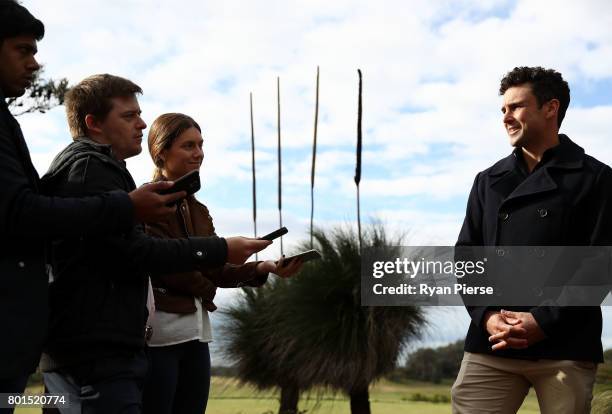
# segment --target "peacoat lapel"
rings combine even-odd
[[[567,136],[559,134],[560,144],[556,147],[549,149],[550,153],[546,154],[550,159],[541,166],[525,177],[519,168],[516,152],[502,160],[489,171],[490,180],[489,185],[491,190],[500,196],[502,204],[518,198],[555,190],[559,187],[551,174],[551,170],[556,169],[566,170],[579,169],[583,167],[584,150],[570,140]]]
[[[547,166],[534,171],[530,174],[509,194],[505,200],[505,202],[521,197],[524,197],[557,189],[557,184],[550,175]]]
[[[493,166],[489,172],[489,186],[491,191],[497,195],[498,199],[505,200],[520,185],[524,178],[518,167],[515,154],[513,153]]]

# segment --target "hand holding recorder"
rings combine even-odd
[[[257,270],[260,273],[273,273],[283,278],[290,277],[301,270],[303,263],[312,260],[321,258],[321,254],[315,250],[309,250],[290,257],[284,257],[284,256],[277,261],[266,261],[262,262],[258,265]],[[266,235],[259,238],[261,240],[273,240],[289,232],[285,226]]]
[[[287,278],[292,276],[297,273],[301,270],[303,264],[301,260],[293,260],[289,262],[286,262],[284,257],[282,257],[277,261],[268,260],[262,262],[257,265],[257,272],[261,274],[268,273],[273,273],[282,278]]]
[[[134,215],[137,222],[157,222],[165,219],[175,211],[174,206],[181,200],[199,190],[201,186],[198,170],[194,170],[175,181],[161,181],[152,183],[148,183],[129,193],[132,202],[134,207]]]
[[[199,191],[201,187],[200,177],[199,174],[199,170],[195,170],[186,174],[175,181],[174,181],[173,185],[165,189],[162,189],[159,193],[163,195],[170,195],[179,193],[184,195],[178,198],[167,205],[170,207],[177,205],[181,200],[189,195],[192,195]]]
[[[264,249],[272,243],[271,241],[242,237],[241,236],[225,238],[228,250],[227,255],[227,263],[240,265],[244,263],[251,255]]]
[[[163,181],[159,182],[147,183],[132,191],[128,194],[132,202],[134,211],[134,217],[136,222],[155,222],[165,220],[169,215],[174,213],[175,209],[172,204],[188,195],[183,191],[165,194],[160,193],[170,188],[175,184],[173,182]]]

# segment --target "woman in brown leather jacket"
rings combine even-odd
[[[151,365],[145,392],[143,413],[161,413],[200,414],[205,412],[210,383],[210,357],[208,343],[212,341],[211,327],[208,313],[217,309],[213,301],[217,287],[259,286],[266,283],[269,271],[286,278],[297,272],[301,265],[297,263],[277,266],[274,261],[249,262],[241,266],[227,265],[211,270],[168,275],[156,278],[152,281],[156,312],[152,319],[153,333],[149,341]],[[152,123],[148,136],[149,150],[156,166],[154,180],[175,180],[187,173],[200,168],[203,158],[201,129],[197,123],[187,115],[176,113],[168,113],[160,116]],[[215,231],[208,208],[190,195],[179,204],[175,216],[163,222],[147,224],[147,232],[158,237],[173,238],[214,235]]]

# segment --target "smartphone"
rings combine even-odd
[[[258,239],[271,241],[287,233],[288,233],[288,229],[286,227],[282,227],[264,236],[260,237]]]
[[[186,174],[174,182],[173,186],[167,189],[160,191],[160,194],[164,195],[166,194],[170,194],[182,191],[186,191],[187,195],[195,194],[201,187],[199,172],[197,169]]]
[[[297,259],[301,259],[302,263],[304,263],[312,260],[321,259],[322,255],[316,250],[312,249],[298,254],[296,255],[285,257],[283,264],[285,265],[291,261]]]

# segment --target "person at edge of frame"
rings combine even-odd
[[[300,270],[302,263],[298,260],[285,264],[281,257],[277,266],[274,261],[250,262],[240,266],[225,265],[202,272],[197,271],[161,276],[152,280],[155,306],[155,312],[152,321],[152,336],[148,342],[150,359],[150,371],[145,388],[143,407],[146,414],[203,414],[206,410],[211,377],[209,343],[213,341],[209,313],[218,309],[213,302],[217,287],[228,288],[243,286],[257,287],[265,284],[269,272],[286,279]],[[170,179],[175,180],[194,170],[198,172],[204,159],[202,131],[198,123],[191,117],[178,113],[166,113],[156,118],[149,129],[148,138],[149,151],[155,164],[154,181]],[[147,233],[164,238],[216,235],[213,220],[207,207],[192,195],[181,201],[175,215],[156,223],[146,223],[145,229]]]
[[[142,409],[142,391],[148,367],[145,346],[149,276],[217,267],[226,263],[241,264],[252,254],[270,245],[270,241],[245,238],[193,237],[174,239],[161,239],[145,235],[143,225],[137,224],[120,236],[100,238],[79,237],[56,240],[53,245],[53,264],[54,280],[50,286],[50,329],[41,360],[45,388],[52,394],[70,394],[72,406],[60,412],[113,413],[140,413]],[[146,128],[136,94],[142,93],[141,88],[130,80],[109,74],[89,76],[71,88],[66,94],[65,103],[68,123],[74,141],[55,157],[41,181],[45,192],[62,196],[91,195],[117,189],[128,191],[136,187],[124,160],[141,153],[142,131]]]
[[[185,194],[159,195],[158,191],[171,187],[171,182],[160,182],[146,185],[128,192],[112,191],[90,197],[68,198],[51,197],[41,194],[39,176],[31,160],[29,150],[19,124],[9,110],[7,99],[21,97],[31,84],[40,67],[36,59],[37,43],[45,36],[44,24],[14,0],[0,0],[0,189],[0,281],[0,325],[3,329],[0,344],[0,393],[21,394],[25,389],[27,380],[38,364],[47,328],[48,299],[47,240],[56,237],[71,237],[118,234],[129,230],[137,222],[163,219],[175,210],[165,205]],[[0,409],[0,412],[12,412],[12,409]]]
[[[516,67],[502,79],[499,92],[503,97],[503,123],[514,150],[510,155],[477,174],[468,199],[466,215],[456,246],[552,245],[563,246],[609,246],[612,241],[612,172],[609,166],[586,154],[583,149],[559,131],[570,101],[569,86],[560,73],[540,67]],[[597,364],[603,361],[601,337],[602,315],[598,306],[542,306],[506,308],[499,306],[466,306],[471,320],[465,343],[465,351],[460,370],[451,391],[453,413],[517,413],[530,387],[534,387],[542,413],[589,414]]]

